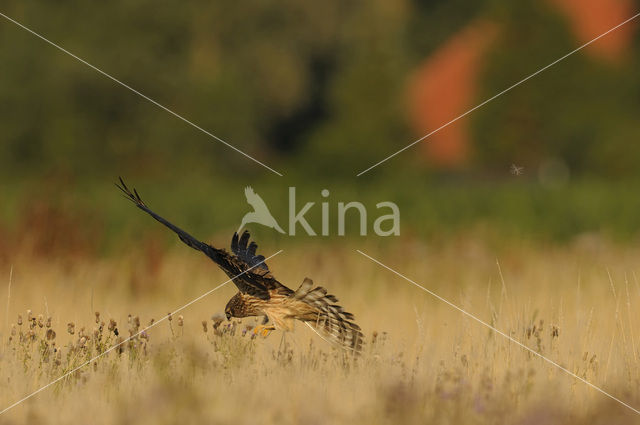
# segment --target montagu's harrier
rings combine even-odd
[[[354,323],[352,314],[343,310],[335,296],[328,294],[324,287],[313,287],[313,282],[306,277],[299,288],[294,291],[279,282],[271,273],[262,255],[256,255],[257,243],[249,242],[250,236],[248,230],[239,235],[234,233],[231,243],[231,253],[200,241],[153,212],[142,200],[135,189],[131,192],[121,178],[118,187],[136,206],[173,231],[187,245],[202,252],[215,262],[233,281],[239,292],[232,297],[226,305],[225,312],[228,319],[232,317],[264,316],[264,323],[257,328],[257,332],[279,329],[286,331],[293,330],[294,320],[299,320],[308,324],[329,340],[336,343],[349,350],[360,351],[362,344],[363,336],[359,326]],[[270,320],[273,325],[267,326]]]

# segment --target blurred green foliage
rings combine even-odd
[[[561,238],[585,231],[611,230],[614,234],[632,234],[638,230],[634,213],[638,206],[631,196],[640,168],[635,163],[640,157],[640,92],[638,36],[622,66],[600,62],[580,52],[472,114],[473,157],[468,167],[453,174],[429,169],[413,148],[363,177],[354,175],[415,139],[407,121],[406,88],[408,75],[442,43],[476,17],[498,21],[503,35],[485,60],[478,103],[577,47],[566,21],[548,2],[493,0],[467,2],[460,0],[344,2],[189,1],[178,5],[147,0],[100,2],[35,3],[5,0],[2,12],[286,175],[280,178],[13,24],[0,18],[0,163],[5,221],[18,220],[21,205],[36,194],[62,204],[65,200],[106,217],[106,230],[118,227],[125,207],[114,201],[111,183],[118,174],[142,184],[158,206],[189,220],[197,229],[236,225],[246,207],[240,190],[251,183],[266,197],[286,196],[286,187],[296,185],[316,195],[326,186],[347,201],[360,197],[372,202],[397,199],[409,229],[431,234],[484,221],[511,231],[541,233]],[[571,178],[587,179],[555,187],[538,184],[537,167],[550,161],[561,164]],[[525,177],[515,182],[507,167],[514,162],[525,166]],[[285,203],[273,213],[286,217]],[[613,191],[608,181],[624,179]]]
[[[109,2],[26,3],[11,0],[4,3],[3,11],[46,37],[234,145],[282,169],[301,169],[314,177],[349,176],[402,147],[417,136],[408,129],[405,94],[407,75],[437,47],[474,18],[484,17],[499,23],[502,33],[485,64],[480,98],[487,98],[576,47],[565,18],[546,2],[527,0],[512,2],[498,0],[473,2],[454,1],[344,2],[188,2],[178,6],[145,0]],[[206,175],[211,167],[241,168],[252,174],[264,172],[234,152],[4,19],[1,25],[0,61],[4,75],[0,83],[0,125],[3,130],[0,157],[2,169],[25,174],[52,171],[81,175],[145,168],[148,173],[165,173],[167,169],[199,169]],[[534,165],[548,157],[563,158],[573,173],[599,175],[637,175],[640,98],[640,80],[636,72],[638,46],[623,67],[600,62],[580,53],[472,114],[475,156],[470,168],[484,173],[499,170],[515,160]],[[420,166],[409,153],[385,166],[400,168],[406,163]]]
[[[478,110],[473,116],[474,136],[477,156],[476,163],[487,169],[496,169],[510,162],[526,163],[530,166],[537,166],[553,157],[565,163],[572,175],[593,178],[619,178],[639,175],[640,143],[640,80],[637,68],[639,62],[637,35],[634,47],[621,63],[610,63],[581,52],[574,55],[514,89],[506,95]],[[482,98],[488,98],[552,61],[563,56],[577,47],[575,37],[569,33],[565,17],[548,8],[544,2],[526,0],[518,3],[516,8],[504,8],[501,21],[503,34],[494,47],[485,72]]]
[[[9,2],[4,11],[75,54],[243,150],[272,164],[296,166],[301,160],[315,166],[319,158],[310,161],[308,156],[326,152],[325,165],[338,159],[349,174],[353,171],[353,155],[367,147],[366,160],[386,154],[390,138],[406,139],[407,133],[401,128],[401,86],[406,67],[402,35],[408,4],[380,2],[369,7],[334,1],[319,4],[290,1],[275,3],[254,1],[238,4],[223,2],[195,2],[178,6],[148,1],[130,1],[105,4],[82,2],[62,5]],[[3,108],[0,118],[4,133],[0,162],[16,171],[41,172],[43,168],[77,174],[102,172],[111,173],[114,169],[148,167],[147,172],[163,172],[168,168],[203,169],[226,166],[262,175],[263,170],[227,148],[14,25],[3,20],[0,59],[5,73],[0,88]]]

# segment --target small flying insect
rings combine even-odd
[[[523,174],[524,172],[524,166],[517,166],[516,164],[512,164],[510,168],[510,173],[513,175],[518,176]]]

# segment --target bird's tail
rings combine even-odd
[[[355,323],[353,314],[345,311],[341,306],[337,304],[338,300],[335,296],[328,294],[326,289],[322,287],[313,288],[313,283],[310,279],[306,278],[299,288],[292,296],[297,299],[306,303],[314,308],[314,312],[306,314],[297,318],[305,322],[309,325],[321,335],[331,342],[339,344],[344,348],[351,351],[360,352],[362,348],[363,340],[363,335],[359,326]]]

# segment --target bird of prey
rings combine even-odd
[[[249,204],[253,207],[254,211],[249,212],[242,217],[242,221],[237,233],[239,233],[246,224],[253,223],[261,224],[268,227],[273,228],[279,232],[285,234],[284,230],[280,227],[270,212],[267,206],[261,197],[257,194],[254,191],[250,186],[245,188],[245,196]]]
[[[231,252],[216,248],[198,240],[149,209],[135,190],[131,191],[120,177],[120,184],[115,184],[136,206],[176,233],[181,241],[192,248],[202,252],[217,264],[233,281],[239,291],[227,303],[225,310],[228,321],[233,317],[264,316],[264,321],[253,332],[265,334],[275,329],[291,332],[295,320],[305,322],[329,341],[333,342],[350,351],[360,352],[363,341],[363,336],[359,326],[353,321],[355,317],[337,304],[338,300],[323,287],[314,287],[310,279],[306,278],[295,292],[279,282],[271,273],[262,255],[256,255],[257,245],[254,241],[249,243],[250,235],[246,230],[240,237],[236,231],[231,239]]]

